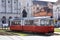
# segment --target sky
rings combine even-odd
[[[42,1],[47,1],[56,2],[57,0],[40,0]],[[39,0],[37,0],[39,1],[41,1]]]

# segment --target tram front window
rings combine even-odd
[[[40,21],[40,25],[43,26],[48,26],[49,24],[49,23],[48,19],[41,19]]]
[[[54,25],[54,21],[52,20],[50,20],[49,23],[52,27]]]
[[[40,25],[43,26],[53,26],[54,25],[54,21],[51,19],[41,19],[40,21]]]

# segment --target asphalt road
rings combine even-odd
[[[57,36],[0,36],[0,40],[60,40],[60,36],[56,35]]]
[[[20,37],[24,40],[60,40],[60,36],[32,36],[26,37],[28,36],[24,37]]]

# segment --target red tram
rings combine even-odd
[[[29,18],[24,18],[20,19],[22,18],[18,19],[14,19],[10,21],[12,22],[9,23],[11,23],[10,30],[19,31],[24,31],[31,32],[44,33],[54,33],[54,23],[53,19],[52,19],[48,17],[33,17]]]

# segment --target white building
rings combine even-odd
[[[60,6],[60,0],[57,0],[56,4],[58,5],[59,4]]]
[[[10,16],[15,17],[15,16],[22,17],[22,11],[25,6],[26,8],[26,10],[28,14],[28,16],[32,16],[29,14],[31,14],[31,10],[32,0],[0,0],[0,18],[3,18],[1,17],[6,16],[6,18],[9,18]]]

